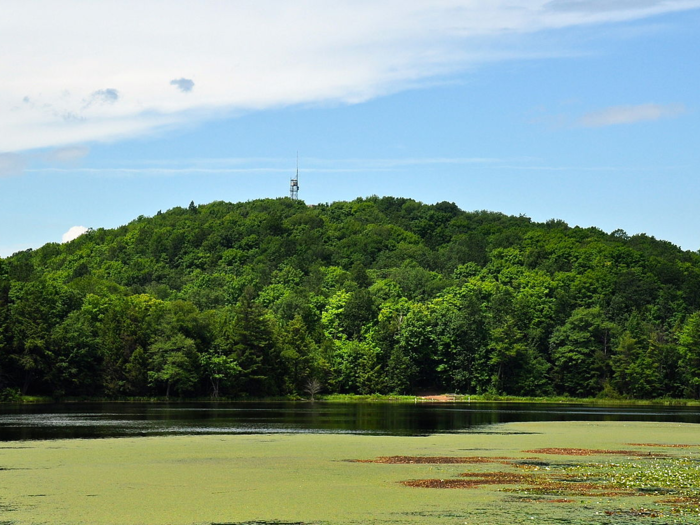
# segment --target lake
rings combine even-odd
[[[464,403],[428,403],[356,402],[352,403],[294,402],[175,403],[89,403],[0,405],[0,441],[177,435],[337,433],[404,436],[467,432],[490,433],[489,425],[501,423],[568,421],[622,421],[700,423],[700,407],[639,406],[484,402]]]

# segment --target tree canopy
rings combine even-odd
[[[66,244],[50,244],[0,260],[0,399],[16,393],[62,396],[245,396],[302,395],[311,381],[325,392],[370,393],[410,393],[440,391],[529,395],[663,397],[700,397],[700,255],[649,236],[574,227],[556,219],[544,223],[487,211],[466,212],[449,202],[427,205],[410,199],[374,197],[312,206],[288,198],[188,206],[137,219],[117,229],[95,229]]]

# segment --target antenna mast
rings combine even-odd
[[[290,198],[293,200],[298,200],[298,196],[299,186],[298,182],[299,176],[299,171],[298,164],[299,166],[298,155],[298,150],[297,153],[297,158],[296,175],[291,179],[290,184]]]

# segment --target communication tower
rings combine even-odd
[[[293,200],[298,200],[298,196],[299,186],[298,181],[299,177],[298,158],[298,151],[297,153],[297,158],[296,175],[291,179],[290,184],[290,198]]]

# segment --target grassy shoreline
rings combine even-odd
[[[317,397],[313,402],[330,403],[374,403],[379,402],[402,403],[517,403],[605,405],[618,406],[630,405],[635,406],[700,406],[700,399],[676,399],[668,398],[646,399],[608,398],[595,397],[591,398],[575,398],[563,396],[555,397],[527,397],[491,395],[472,395],[444,394],[436,396],[390,395],[331,394]],[[296,396],[289,396],[258,398],[245,397],[197,398],[135,397],[111,398],[54,398],[46,396],[20,396],[17,400],[0,402],[0,406],[14,404],[100,403],[170,403],[174,404],[207,402],[212,403],[247,402],[297,402],[301,403],[312,402],[310,399]]]

